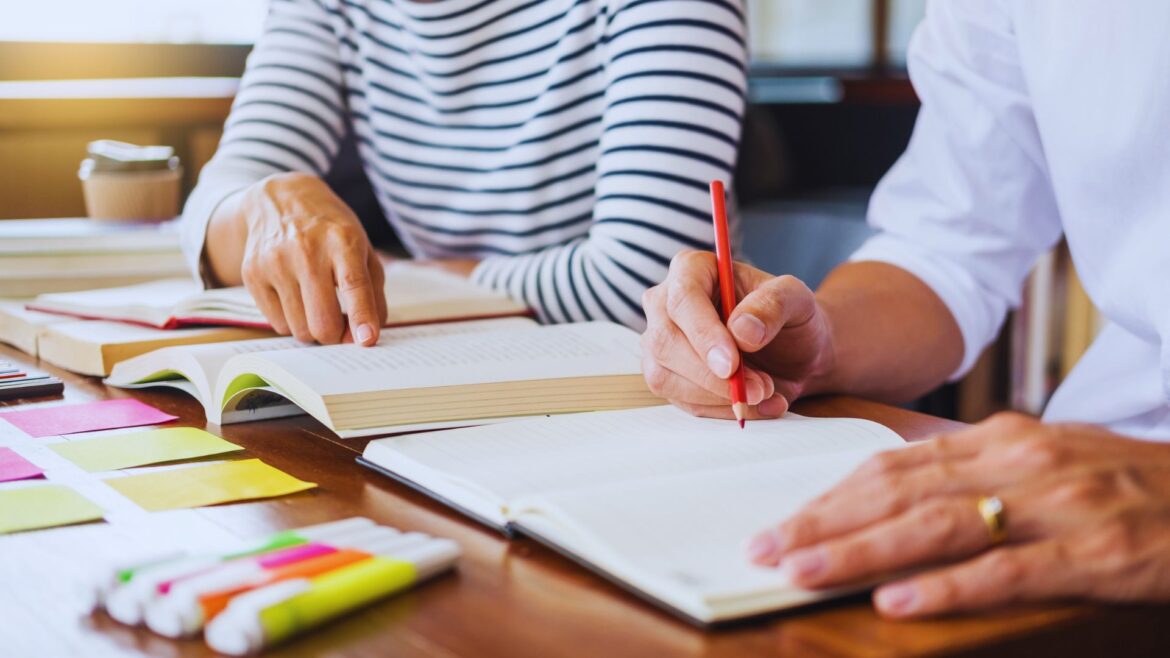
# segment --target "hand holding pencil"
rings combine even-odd
[[[835,358],[829,322],[811,290],[792,275],[778,277],[745,264],[731,261],[729,234],[725,259],[711,252],[689,251],[675,256],[665,282],[648,290],[643,299],[648,324],[642,339],[644,374],[651,391],[696,416],[738,419],[733,406],[738,395],[743,420],[780,417],[787,412],[790,403],[802,396],[831,388],[827,380],[833,369]],[[724,185],[717,181],[711,186],[716,229],[721,208],[726,220]],[[742,372],[742,390],[735,381],[737,372]]]

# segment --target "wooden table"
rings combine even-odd
[[[83,611],[77,580],[91,571],[95,556],[123,552],[129,555],[162,532],[171,540],[211,530],[236,538],[257,537],[276,530],[360,515],[389,525],[455,539],[466,553],[457,573],[349,617],[270,653],[285,656],[623,656],[771,656],[870,657],[899,656],[1170,655],[1170,636],[1163,622],[1170,618],[1169,607],[1100,608],[1087,606],[1039,607],[927,622],[897,623],[879,620],[864,596],[705,633],[647,605],[528,540],[506,540],[418,494],[353,463],[364,443],[337,439],[308,418],[210,428],[257,457],[300,478],[320,483],[317,490],[273,500],[151,515],[139,524],[99,523],[0,537],[0,654],[7,656],[210,656],[202,640],[172,642]],[[798,410],[808,415],[846,415],[876,420],[914,441],[952,425],[946,421],[859,400],[831,398],[804,402]],[[133,396],[181,417],[183,423],[203,427],[201,407],[178,392],[140,392]],[[42,366],[67,380],[66,402],[128,396],[92,380]],[[0,347],[0,359],[29,361],[10,348]]]

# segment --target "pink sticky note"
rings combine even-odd
[[[6,482],[34,478],[43,476],[43,470],[27,460],[11,449],[0,447],[0,482]]]
[[[134,399],[119,399],[79,404],[38,407],[25,410],[0,413],[0,417],[34,437],[41,437],[109,429],[148,425],[168,422],[178,418]]]

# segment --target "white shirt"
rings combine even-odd
[[[1165,0],[933,0],[910,48],[910,74],[924,105],[908,150],[879,186],[871,203],[870,222],[882,231],[855,254],[854,260],[883,260],[910,271],[931,286],[951,310],[962,332],[966,352],[956,378],[966,372],[997,333],[1009,308],[1019,304],[1023,281],[1037,258],[1065,235],[1085,290],[1110,322],[1055,395],[1044,415],[1048,421],[1093,421],[1134,436],[1170,439],[1170,164],[1170,3]]]

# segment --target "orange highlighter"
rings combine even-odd
[[[737,303],[735,292],[735,281],[725,200],[725,189],[722,181],[715,180],[710,183],[710,188],[712,207],[722,315],[725,324],[729,319]],[[738,366],[731,376],[729,382],[733,413],[741,428],[745,427],[745,421],[748,409],[742,356]]]

